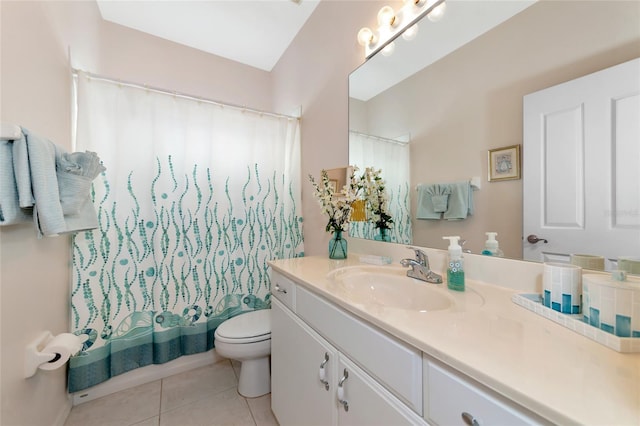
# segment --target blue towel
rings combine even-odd
[[[13,141],[8,141],[4,140],[0,142],[0,225],[12,225],[22,223],[27,223],[32,221],[32,209],[20,209],[18,194],[18,190],[13,169]]]
[[[39,236],[49,236],[97,228],[98,224],[96,212],[90,197],[90,184],[94,177],[105,169],[93,153],[75,153],[70,155],[61,148],[49,141],[34,134],[23,128],[23,139],[14,141],[12,148],[13,173],[15,180],[15,193],[17,202],[22,209],[32,209],[34,222]]]
[[[436,211],[433,201],[432,196],[433,189],[433,185],[418,185],[417,189],[418,195],[417,200],[416,219],[434,219],[436,220],[441,219],[442,213]]]
[[[469,181],[463,181],[449,184],[451,191],[449,198],[448,207],[446,212],[444,212],[444,219],[451,220],[459,220],[466,219],[468,216],[473,214],[473,192]]]

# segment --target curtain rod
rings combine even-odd
[[[78,77],[81,72],[91,79],[104,81],[120,85],[149,91],[162,94],[169,95],[185,99],[212,104],[218,106],[231,108],[239,110],[243,112],[249,112],[260,115],[265,115],[277,118],[285,118],[291,120],[300,120],[300,117],[264,111],[259,110],[209,99],[183,93],[168,90],[147,85],[144,85],[111,78],[91,73],[86,71],[75,69],[72,70],[74,76]]]
[[[409,144],[409,141],[405,142],[388,138],[381,137],[350,130],[349,132],[359,136],[361,136],[372,139],[378,140],[384,142],[400,145],[404,146]]]

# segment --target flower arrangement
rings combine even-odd
[[[389,230],[392,226],[393,220],[388,210],[388,205],[389,201],[384,179],[381,176],[381,169],[376,169],[368,166],[362,176],[353,178],[354,183],[351,184],[356,186],[358,192],[361,191],[365,200],[369,220],[375,223],[375,227],[381,230]]]
[[[337,192],[329,178],[326,170],[321,170],[321,176],[320,183],[316,182],[313,176],[309,174],[309,179],[315,190],[314,195],[322,207],[322,213],[328,215],[329,220],[325,229],[328,232],[344,232],[349,222],[352,209],[352,203],[354,202],[356,194],[352,191],[352,185],[345,185],[341,190]]]

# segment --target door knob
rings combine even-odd
[[[546,239],[542,238],[538,238],[536,235],[532,234],[527,237],[527,241],[532,244],[535,244],[541,241],[543,241],[545,244],[549,242]]]

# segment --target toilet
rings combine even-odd
[[[271,309],[263,309],[241,314],[225,321],[216,329],[214,342],[216,351],[220,356],[241,362],[240,375],[238,383],[238,392],[245,397],[256,397],[264,395],[271,391],[270,376],[270,365],[269,356],[271,352]]]

